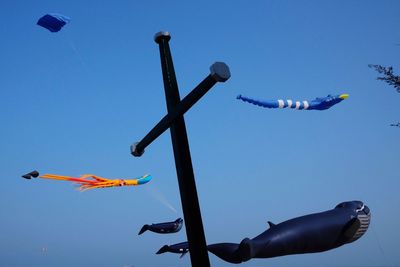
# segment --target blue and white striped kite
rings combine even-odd
[[[275,100],[269,100],[263,101],[257,100],[240,95],[237,96],[237,99],[256,105],[267,108],[289,108],[303,110],[324,110],[328,109],[334,105],[339,103],[350,96],[347,94],[342,94],[340,95],[334,95],[336,96],[329,95],[326,97],[321,98],[317,97],[316,99],[309,101],[303,101],[281,100],[283,99]]]

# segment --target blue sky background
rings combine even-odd
[[[186,240],[185,230],[173,235],[137,234],[143,224],[173,220],[181,216],[180,200],[169,133],[165,133],[150,146],[142,158],[133,158],[129,152],[129,144],[142,138],[166,112],[158,48],[152,37],[160,30],[170,31],[172,38],[170,43],[182,98],[209,73],[209,66],[216,61],[224,61],[230,66],[232,77],[224,84],[218,84],[185,116],[207,242],[239,242],[245,237],[253,237],[266,229],[268,219],[276,223],[301,215],[331,209],[340,201],[363,200],[372,210],[372,223],[366,235],[356,242],[328,252],[249,261],[242,266],[325,266],[329,267],[400,266],[398,226],[400,222],[399,129],[388,125],[400,120],[400,95],[391,87],[375,79],[377,75],[367,64],[392,65],[399,75],[400,33],[399,1],[120,1],[39,1],[3,0],[0,6],[1,59],[0,94],[0,156],[0,266],[190,266],[189,256],[180,259],[176,254],[154,255],[161,246]],[[80,193],[66,182],[21,179],[20,175],[35,169],[47,173],[77,175],[91,173],[106,177],[136,177],[150,172],[154,179],[145,186],[96,190]],[[267,110],[235,100],[238,93],[262,99],[286,99],[303,100],[330,94],[349,93],[349,99],[326,111]],[[49,12],[57,12],[70,16],[71,22],[58,33],[51,33],[36,25],[37,18]],[[231,265],[210,254],[211,266],[222,267]]]

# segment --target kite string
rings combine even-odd
[[[80,53],[76,47],[75,43],[74,43],[70,38],[68,42],[71,48],[74,52],[78,58],[82,66],[85,70],[87,73],[88,75],[89,73],[89,69],[83,58]]]
[[[76,46],[74,41],[73,40],[66,31],[65,31],[64,35],[71,49],[74,53],[78,59],[81,65],[87,74],[91,73],[84,59],[79,51]]]
[[[382,266],[386,267],[390,266],[388,264],[388,260],[385,253],[384,252],[383,248],[379,239],[377,232],[372,224],[371,227],[370,227],[372,231],[377,243],[381,253],[384,261],[384,265]]]
[[[166,207],[172,211],[177,214],[178,213],[176,209],[174,207],[161,192],[162,191],[158,191],[160,190],[151,186],[148,186],[147,192],[153,197]]]

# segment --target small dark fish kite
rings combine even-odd
[[[183,225],[183,220],[182,218],[178,218],[177,220],[170,222],[159,223],[150,225],[146,224],[142,227],[138,235],[140,235],[146,231],[148,230],[157,233],[164,234],[171,233],[175,233],[180,231]]]
[[[26,179],[37,178],[56,180],[70,181],[79,186],[78,189],[81,191],[85,191],[90,189],[111,187],[122,186],[133,186],[140,185],[144,184],[148,182],[152,179],[151,175],[145,175],[141,177],[134,179],[109,179],[101,177],[96,175],[90,174],[85,174],[79,177],[74,177],[66,176],[51,174],[46,174],[39,176],[39,172],[36,170],[21,176]]]
[[[37,25],[41,26],[47,29],[52,32],[57,32],[61,30],[63,26],[70,22],[70,18],[60,14],[56,14],[54,13],[52,14],[47,14],[43,16],[38,20]]]
[[[276,100],[269,100],[263,101],[257,100],[240,95],[237,96],[237,99],[256,105],[267,108],[289,108],[303,110],[324,110],[328,109],[334,105],[339,103],[350,96],[347,94],[342,94],[340,95],[334,95],[336,96],[328,95],[327,97],[319,98],[319,97],[313,100],[309,101],[303,101],[281,100],[282,99]]]
[[[252,239],[246,238],[242,240],[240,244],[232,243],[222,243],[212,244],[207,246],[208,251],[214,254],[218,257],[230,263],[241,263],[249,260],[253,258],[268,258],[294,254],[298,254],[322,252],[336,248],[359,239],[367,230],[370,223],[371,214],[369,208],[360,201],[351,201],[338,204],[334,209],[319,213],[307,215],[289,220],[276,225],[268,221],[269,229]],[[166,252],[180,253],[187,252],[188,248],[188,243],[184,242],[170,246],[164,246],[156,253],[159,254]]]

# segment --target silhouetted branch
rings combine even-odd
[[[383,77],[378,77],[377,80],[381,80],[385,82],[390,85],[394,86],[394,87],[400,94],[400,76],[398,76],[394,75],[392,66],[386,67],[380,65],[376,65],[371,64],[367,65],[371,68],[373,68],[379,73],[380,73],[384,75]]]

